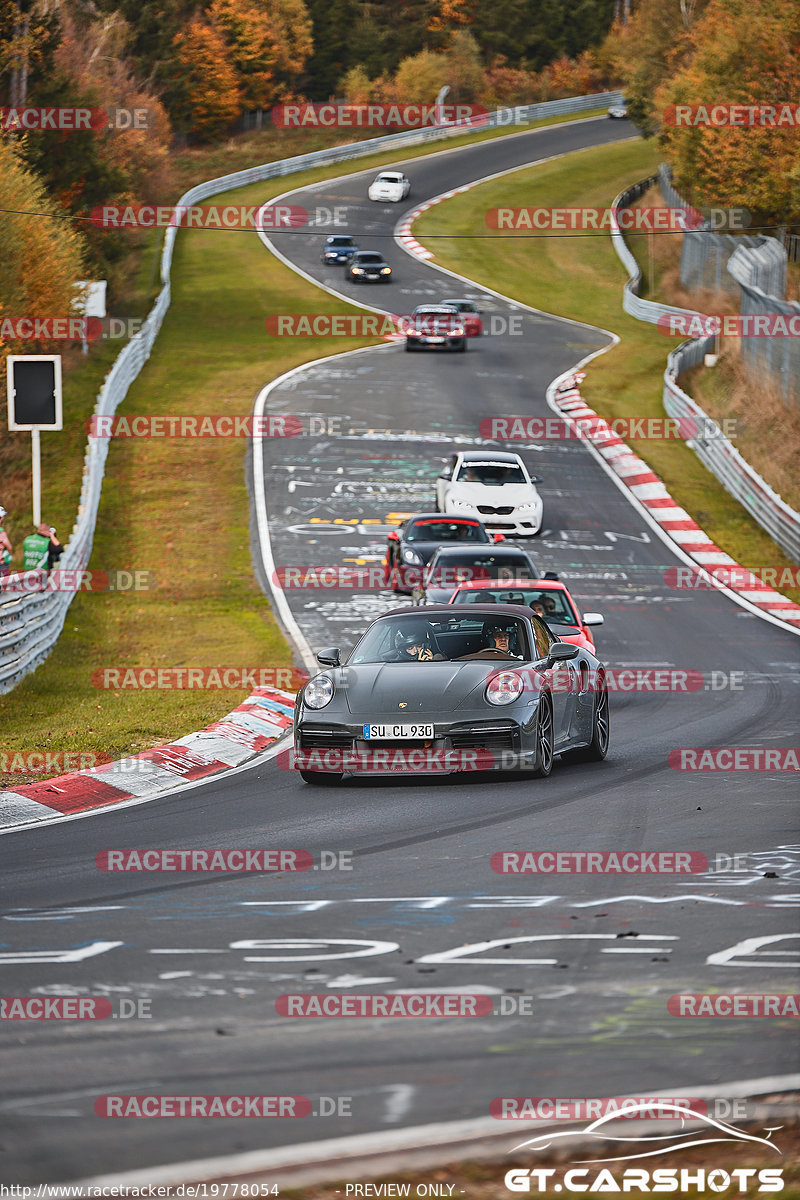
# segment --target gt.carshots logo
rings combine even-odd
[[[618,1167],[620,1162],[658,1157],[711,1142],[732,1147],[743,1145],[783,1157],[780,1148],[770,1140],[773,1128],[763,1137],[746,1132],[709,1113],[707,1104],[695,1109],[693,1102],[645,1099],[625,1102],[622,1108],[605,1112],[582,1130],[574,1128],[543,1133],[514,1147],[510,1152],[550,1153],[565,1139],[577,1137],[600,1143],[599,1149],[609,1151],[606,1158],[582,1158],[576,1168],[536,1167],[515,1167],[506,1172],[504,1182],[508,1191],[516,1193],[644,1193],[746,1193],[754,1190],[760,1194],[783,1191],[783,1167],[745,1167],[729,1169],[696,1167]],[[662,1122],[674,1121],[679,1127],[674,1134],[665,1135],[661,1132],[636,1136],[628,1122],[655,1118]],[[515,1100],[519,1098],[500,1098],[501,1103]]]

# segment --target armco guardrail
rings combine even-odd
[[[618,222],[616,214],[618,209],[630,206],[658,180],[658,176],[652,176],[633,185],[618,195],[612,203],[610,227],[613,246],[630,277],[623,290],[623,310],[641,321],[656,324],[664,315],[676,315],[694,317],[702,315],[695,311],[662,304],[644,299],[639,296],[642,275],[638,263],[628,248]]]
[[[24,676],[36,668],[49,655],[62,630],[74,592],[14,592],[18,577],[9,577],[0,593],[0,695],[13,689]],[[187,206],[225,191],[314,167],[351,160],[384,150],[401,149],[468,133],[463,127],[450,125],[404,131],[256,166],[196,185],[181,197],[174,207]],[[104,382],[96,402],[95,415],[113,415],[148,358],[170,303],[170,270],[177,227],[167,228],[161,258],[161,291],[140,332],[124,347]],[[109,441],[90,436],[87,443],[78,516],[58,568],[63,572],[81,570],[87,566],[91,553]],[[514,123],[533,121],[549,116],[570,115],[610,105],[621,100],[620,92],[608,92],[497,110],[489,115],[482,128],[498,128],[507,126],[506,114],[513,113]]]
[[[788,506],[743,458],[717,428],[717,437],[691,439],[687,442],[704,464],[785,552],[791,560],[800,562],[800,515]],[[624,310],[641,320],[656,324],[661,316],[674,314],[704,317],[699,313],[642,299],[637,295],[642,273],[626,244],[615,217],[616,209],[634,203],[657,179],[651,177],[632,186],[617,197],[612,206],[612,242],[630,277],[623,296]],[[681,373],[703,362],[705,354],[713,352],[715,337],[711,336],[684,343],[669,355],[663,383],[663,406],[670,417],[694,417],[707,429],[714,423],[694,400],[678,386],[676,380]]]
[[[690,439],[689,444],[704,464],[746,509],[794,562],[800,562],[800,515],[781,499],[720,432],[700,406],[678,386],[676,379],[683,372],[702,363],[705,354],[713,352],[715,339],[714,335],[684,343],[669,355],[667,369],[664,376],[663,404],[668,415],[673,418],[692,417],[702,428],[716,431],[716,437]]]

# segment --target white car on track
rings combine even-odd
[[[543,505],[535,484],[538,480],[531,477],[519,456],[513,453],[489,450],[463,452],[452,455],[436,482],[436,505],[438,511],[449,514],[476,517],[490,530],[513,536],[533,536],[541,530]]]
[[[375,179],[369,187],[368,192],[368,200],[376,201],[400,202],[410,194],[410,183],[407,177],[399,172],[391,171],[382,171]]]

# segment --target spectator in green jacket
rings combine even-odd
[[[30,535],[23,540],[23,570],[27,571],[36,569],[51,570],[55,562],[63,552],[63,548],[56,535],[56,530],[45,522],[39,525],[35,534]]]

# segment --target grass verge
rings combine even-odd
[[[414,224],[414,235],[436,255],[436,262],[531,306],[614,331],[622,339],[619,345],[593,361],[582,389],[587,402],[607,420],[635,417],[663,418],[662,381],[668,353],[683,339],[671,338],[623,313],[621,303],[625,274],[606,234],[560,235],[487,231],[482,214],[493,207],[607,208],[621,189],[654,171],[659,161],[655,146],[639,140],[577,152],[569,157],[510,174],[446,201],[425,213]],[[689,512],[716,543],[740,563],[748,567],[792,565],[775,544],[681,441],[632,441],[633,447],[662,479],[677,502]],[[790,589],[785,594],[800,603],[800,590]]]
[[[12,692],[0,697],[0,789],[34,781],[44,774],[5,769],[18,753],[78,753],[113,759],[183,735],[222,717],[250,691],[137,691],[94,687],[91,675],[102,668],[153,667],[288,667],[292,655],[254,578],[249,547],[249,503],[244,479],[245,442],[232,440],[114,440],[109,453],[92,559],[95,570],[147,570],[155,576],[155,590],[128,594],[79,594],[71,605],[63,634],[51,657]],[[250,414],[255,395],[267,381],[306,361],[373,343],[375,339],[304,338],[287,342],[266,336],[263,323],[270,313],[319,311],[321,292],[272,257],[251,232],[180,231],[172,268],[172,303],[150,359],[129,392],[119,414]],[[122,344],[100,341],[87,359],[73,355],[65,385],[65,432],[43,436],[43,512],[65,538],[77,506],[88,418],[100,385]],[[8,527],[16,547],[30,529],[22,515],[29,499],[30,461],[27,439],[4,471],[2,501],[15,517]],[[152,264],[160,243],[154,235],[143,239],[125,315],[144,315],[152,303]],[[297,189],[336,175],[377,167],[398,157],[397,151],[292,175],[287,185]],[[287,190],[286,176],[221,195],[214,202],[260,203]],[[470,141],[501,135],[489,132],[404,151],[421,156]],[[205,160],[206,177],[245,165],[218,154]],[[325,294],[325,311],[340,313],[359,311]]]

